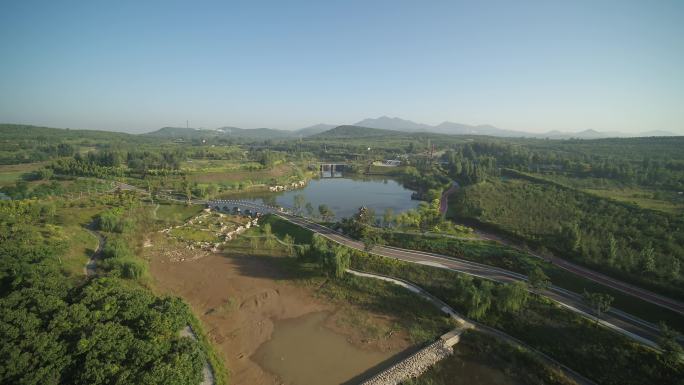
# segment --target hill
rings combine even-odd
[[[327,138],[331,139],[344,138],[363,138],[387,136],[406,135],[405,132],[390,130],[365,127],[350,125],[342,125],[321,133],[310,136],[313,139],[323,139]]]
[[[65,128],[57,128],[31,125],[11,124],[0,124],[0,138],[3,140],[17,140],[28,139],[32,140],[39,139],[45,140],[88,139],[98,140],[107,139],[126,139],[132,137],[132,134],[118,132],[94,130],[85,130]]]

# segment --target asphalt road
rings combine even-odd
[[[377,245],[372,252],[374,254],[403,261],[443,268],[499,282],[525,281],[527,276],[498,268],[437,254]],[[618,310],[612,310],[600,316],[599,323],[636,341],[657,349],[656,341],[659,334],[657,326]],[[580,295],[555,286],[551,287],[538,293],[553,300],[563,307],[590,319],[595,320],[592,310],[583,303]],[[333,241],[351,248],[364,251],[364,244],[319,224],[284,213],[275,213],[280,217],[300,226],[320,234]]]
[[[498,268],[447,256],[419,251],[403,249],[385,246],[376,246],[371,253],[390,258],[447,269],[499,282],[526,281],[527,277],[521,274]],[[598,322],[603,325],[647,346],[658,348],[656,343],[659,333],[657,326],[639,318],[616,309],[612,309],[602,314]],[[320,234],[338,243],[364,252],[364,244],[331,229],[303,218],[279,211],[271,207],[241,200],[224,200],[207,202],[198,200],[192,201],[197,204],[218,204],[230,207],[239,206],[246,208],[251,208],[264,214],[271,213],[291,222]],[[539,293],[553,300],[561,306],[592,320],[596,319],[594,313],[583,301],[579,294],[555,286],[551,286]],[[134,186],[126,186],[136,190]]]

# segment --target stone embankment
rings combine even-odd
[[[306,181],[302,180],[301,181],[293,182],[289,184],[281,185],[268,186],[270,192],[275,192],[286,191],[288,190],[302,188],[306,186]]]
[[[208,207],[200,214],[183,224],[163,229],[159,231],[165,234],[169,237],[185,241],[188,249],[192,250],[199,249],[214,252],[218,252],[228,242],[234,239],[252,226],[258,226],[259,217],[252,218],[248,216],[240,217],[243,218],[242,224],[228,223],[223,223],[228,216],[219,212],[213,212]],[[195,228],[195,230],[210,233],[223,241],[217,242],[191,241],[172,235],[172,231],[181,228]],[[208,228],[211,224],[210,219],[214,219],[220,227],[218,230],[213,231]],[[211,214],[217,218],[210,218]],[[207,228],[201,228],[205,225]]]
[[[457,322],[459,326],[455,329],[441,336],[438,340],[362,383],[362,385],[395,385],[419,376],[441,360],[453,354],[453,346],[460,341],[460,336],[465,329],[472,328],[472,324],[458,314],[455,310],[445,303],[419,287],[405,281],[395,278],[347,269],[348,273],[358,276],[377,279],[393,283],[403,287],[423,297]]]
[[[373,377],[363,382],[362,385],[392,385],[399,384],[411,378],[418,377],[439,361],[447,357],[453,353],[453,349],[448,342],[441,338],[405,359]]]

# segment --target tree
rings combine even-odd
[[[209,199],[213,199],[216,195],[218,192],[218,186],[212,183],[207,186],[206,194]]]
[[[295,243],[293,238],[290,234],[286,234],[283,239],[283,242],[285,245],[288,255],[293,255],[294,251],[294,247]]]
[[[384,239],[375,231],[364,231],[361,239],[364,244],[364,251],[371,252],[376,246],[380,245],[384,245]]]
[[[384,211],[383,218],[383,223],[385,227],[390,227],[393,222],[394,218],[394,213],[392,208],[388,208]]]
[[[305,210],[306,210],[308,216],[311,217],[313,216],[314,212],[314,210],[313,205],[309,202],[307,202],[305,206]]]
[[[341,247],[336,247],[326,253],[322,260],[322,264],[321,266],[329,277],[339,279],[343,277],[347,269],[349,268],[351,259],[348,249]]]
[[[259,238],[255,237],[251,237],[253,238],[250,238],[250,245],[251,249],[255,251],[259,249],[260,245],[259,242]]]
[[[640,256],[642,267],[646,272],[654,272],[656,267],[655,260],[655,255],[653,247],[648,246],[641,251]]]
[[[496,298],[496,306],[498,310],[507,313],[515,313],[522,309],[527,302],[529,295],[528,289],[524,283],[520,281],[502,285],[498,287]]]
[[[662,356],[663,361],[669,366],[674,367],[682,358],[684,354],[684,350],[678,341],[680,335],[674,330],[670,328],[662,321],[660,324],[660,336],[658,340],[658,344],[663,351]]]
[[[374,221],[375,215],[374,210],[371,209],[363,206],[358,209],[358,210],[353,219],[357,222],[364,225],[371,225]]]
[[[535,268],[530,271],[528,275],[528,283],[531,288],[538,290],[542,290],[550,285],[550,279],[539,266],[535,266]]]
[[[319,213],[324,221],[329,221],[333,219],[335,215],[334,214],[332,210],[326,205],[322,204],[318,206],[318,209]]]
[[[482,281],[479,288],[474,285],[467,286],[465,294],[466,304],[468,308],[467,316],[476,319],[480,319],[484,317],[491,306],[493,284],[488,281]]]
[[[293,199],[293,205],[296,213],[301,213],[301,211],[305,204],[306,200],[303,194],[296,194]]]
[[[595,311],[596,315],[596,320],[597,324],[602,313],[609,310],[614,298],[608,294],[602,293],[592,293],[585,290],[583,294],[583,298],[586,303]]]

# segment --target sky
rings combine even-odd
[[[469,124],[491,124],[501,128],[534,132],[595,130],[634,133],[661,129],[684,135],[684,0],[559,1],[553,0],[525,1],[256,1],[62,1],[2,0],[0,8],[0,122],[135,132],[148,132],[164,126],[225,127],[297,129],[318,123],[345,124],[386,114],[432,125],[447,121]]]

